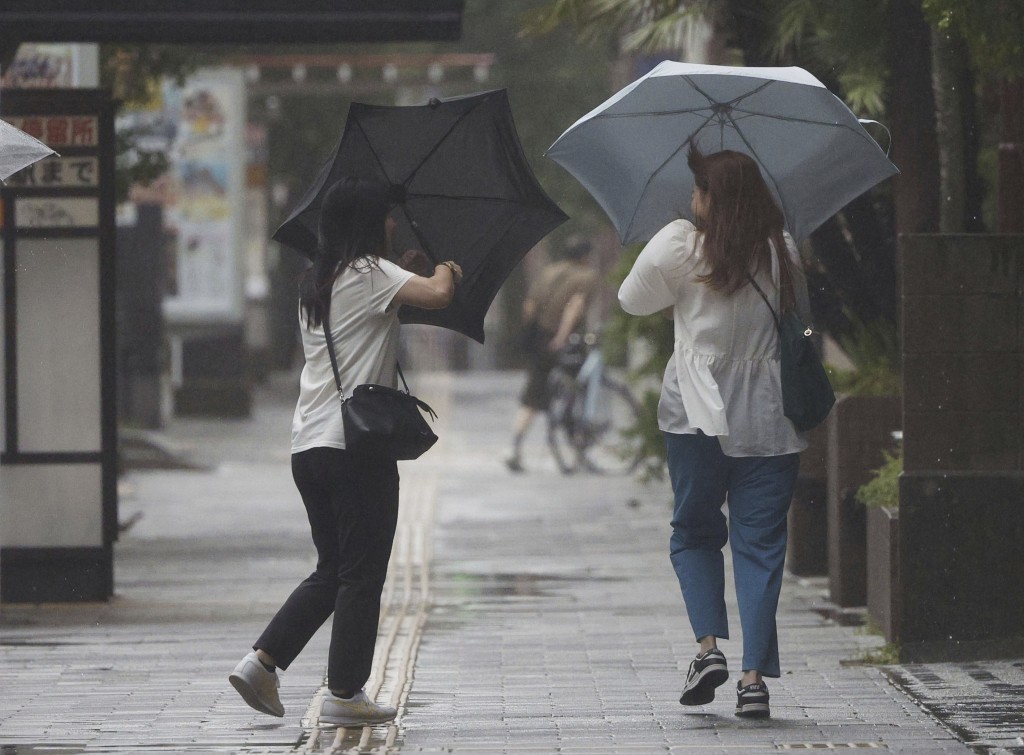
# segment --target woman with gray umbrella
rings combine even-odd
[[[688,159],[696,184],[691,200],[694,222],[682,219],[669,223],[648,242],[619,290],[619,301],[626,312],[643,316],[666,310],[674,320],[675,346],[665,372],[658,411],[659,426],[664,433],[674,498],[670,552],[699,652],[690,665],[680,701],[684,705],[703,705],[714,701],[715,689],[728,679],[726,659],[716,642],[730,636],[726,609],[723,546],[730,541],[743,638],[742,677],[737,685],[737,716],[766,718],[770,713],[768,688],[762,679],[780,676],[776,619],[786,551],[787,515],[805,440],[783,413],[778,334],[774,317],[758,290],[765,292],[779,312],[795,306],[808,323],[810,317],[806,284],[792,239],[783,230],[784,220],[753,158],[727,149],[704,157],[691,143]],[[720,509],[728,498],[728,522]]]

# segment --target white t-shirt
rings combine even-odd
[[[385,259],[370,260],[364,257],[343,270],[333,285],[330,313],[330,324],[343,388],[347,398],[357,385],[371,383],[395,387],[399,337],[398,306],[392,306],[393,297],[414,274]],[[299,317],[305,363],[300,379],[300,393],[293,418],[291,451],[297,453],[315,447],[346,448],[340,403],[324,332],[322,326],[307,327],[304,313],[300,305]]]
[[[659,429],[678,434],[702,432],[718,438],[724,454],[735,457],[779,455],[803,451],[808,443],[783,414],[777,327],[767,306],[754,287],[747,284],[728,297],[696,279],[706,269],[699,235],[691,222],[679,219],[662,228],[644,248],[618,293],[620,304],[628,314],[649,315],[672,306],[675,332],[674,353],[666,368],[658,411]],[[809,322],[808,292],[794,243],[787,233],[786,241],[793,269],[798,312]],[[772,269],[759,271],[755,278],[779,312],[779,266],[774,254]]]

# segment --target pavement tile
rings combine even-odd
[[[288,593],[315,566],[307,526],[289,472],[287,449],[295,376],[277,377],[257,391],[254,417],[246,421],[177,420],[163,433],[173,446],[204,461],[205,471],[135,471],[122,480],[121,516],[143,515],[116,546],[117,597],[107,604],[3,607],[0,611],[0,742],[6,755],[59,746],[62,752],[286,753],[290,752],[627,753],[777,752],[845,742],[873,743],[894,753],[962,753],[971,751],[907,695],[931,699],[933,712],[969,721],[974,709],[943,704],[937,677],[950,688],[973,684],[971,700],[979,704],[1021,683],[1017,668],[904,669],[895,687],[876,667],[841,665],[880,645],[879,639],[833,622],[814,609],[828,609],[823,581],[786,579],[779,616],[783,678],[771,681],[774,720],[760,724],[733,717],[733,690],[724,686],[714,704],[691,711],[676,702],[685,671],[695,649],[666,552],[670,495],[667,483],[642,485],[631,479],[560,475],[547,454],[539,426],[528,441],[528,474],[513,477],[500,464],[521,376],[502,373],[415,376],[417,391],[442,414],[439,445],[415,464],[402,464],[404,537],[420,536],[419,545],[396,559],[382,621],[382,638],[394,629],[394,653],[379,652],[380,696],[401,701],[396,725],[343,733],[333,751],[334,731],[312,739],[302,720],[323,683],[328,634],[321,631],[281,679],[285,719],[268,718],[248,709],[226,683],[226,676]],[[732,660],[740,656],[739,627],[723,647]]]

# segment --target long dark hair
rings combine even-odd
[[[366,257],[374,258],[387,255],[386,219],[390,208],[387,185],[374,180],[344,177],[331,186],[323,197],[318,232],[318,246],[312,266],[305,273],[300,283],[300,303],[304,313],[307,327],[311,328],[322,323],[328,311],[334,282],[342,270],[359,258]]]
[[[703,193],[707,206],[704,216],[694,219],[698,229],[702,234],[704,255],[711,269],[697,279],[714,289],[730,295],[748,283],[747,273],[756,273],[765,265],[771,270],[771,243],[776,248],[779,260],[783,310],[793,306],[795,301],[788,251],[783,237],[784,217],[769,190],[755,161],[747,155],[736,151],[725,150],[705,156],[691,143],[688,155],[688,164],[694,173],[696,185]]]

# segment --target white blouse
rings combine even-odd
[[[668,433],[717,435],[724,454],[735,457],[779,455],[803,451],[808,443],[783,414],[777,327],[767,306],[753,286],[746,285],[728,296],[696,280],[707,268],[702,255],[701,236],[688,220],[676,220],[660,230],[642,251],[617,294],[622,308],[631,315],[650,315],[672,306],[674,325],[674,353],[666,368],[658,411],[659,428]],[[786,234],[787,251],[795,265],[794,281],[798,312],[810,322],[806,281],[793,240]],[[779,312],[779,263],[773,254],[772,270],[760,270],[755,278]]]

